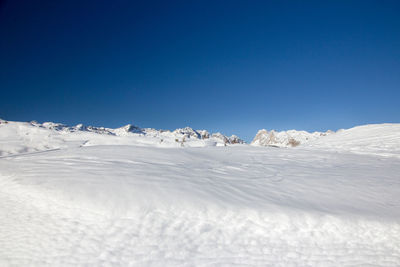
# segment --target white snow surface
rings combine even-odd
[[[94,128],[82,131],[84,126],[71,128],[54,124],[36,126],[29,124],[3,121],[0,125],[0,240],[0,266],[400,266],[400,151],[399,124],[368,125],[342,131],[294,148],[259,147],[242,144],[230,146],[214,146],[212,134],[208,140],[189,137],[184,147],[171,140],[175,135],[168,131],[161,143],[159,133],[142,134],[143,129],[129,127],[117,134],[106,128]],[[191,141],[203,147],[190,147]]]

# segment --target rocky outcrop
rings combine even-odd
[[[184,127],[186,128],[179,128],[173,131],[173,134],[183,136],[181,137],[188,138],[201,139],[201,135],[195,130],[189,127]]]
[[[210,135],[208,131],[206,130],[198,130],[196,131],[200,134],[200,138],[204,140],[205,139],[209,139],[210,137]]]
[[[308,142],[316,140],[321,137],[326,136],[333,133],[332,131],[322,132],[317,132],[311,133],[304,131],[299,131],[293,130],[278,132],[273,130],[269,131],[263,129],[258,131],[258,132],[251,143],[251,145],[260,146],[264,146],[287,147],[295,147]]]
[[[245,142],[237,136],[235,135],[231,135],[229,138],[230,145],[231,144],[244,144]]]

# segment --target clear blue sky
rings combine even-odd
[[[235,133],[249,141],[260,128],[283,130],[287,129],[322,130],[344,128],[367,123],[400,122],[400,1],[144,1],[7,1],[0,1],[0,117],[9,120],[27,121],[32,120],[115,127],[130,123],[143,127],[170,129],[187,126],[230,134]]]

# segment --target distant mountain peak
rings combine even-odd
[[[35,121],[31,121],[30,124],[32,126],[60,132],[88,132],[105,135],[124,136],[128,137],[134,135],[146,136],[151,138],[155,138],[161,140],[158,142],[162,143],[166,140],[170,139],[180,143],[182,146],[189,141],[199,141],[208,142],[208,144],[220,145],[241,144],[246,143],[236,135],[229,137],[218,132],[211,134],[206,130],[196,130],[188,126],[176,129],[172,132],[168,130],[159,130],[152,128],[141,128],[132,124],[128,124],[119,128],[110,128],[94,126],[86,126],[82,124],[78,124],[75,126],[70,126],[60,123],[49,122],[39,123]]]
[[[298,131],[294,130],[284,131],[278,132],[274,130],[269,130],[263,129],[258,131],[251,143],[251,145],[262,146],[288,147],[295,147],[299,145],[304,144],[317,139],[324,136],[334,133],[332,131],[322,132],[318,132],[310,133],[306,131]]]

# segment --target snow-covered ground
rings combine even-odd
[[[11,122],[0,124],[0,149],[3,155],[0,159],[0,266],[400,266],[400,133],[399,124],[368,125],[339,132],[293,148],[260,147],[243,144],[215,146],[215,142],[197,138],[176,146],[174,137],[153,137],[139,133],[111,134],[77,130],[53,129]],[[190,147],[191,141],[202,147]]]

